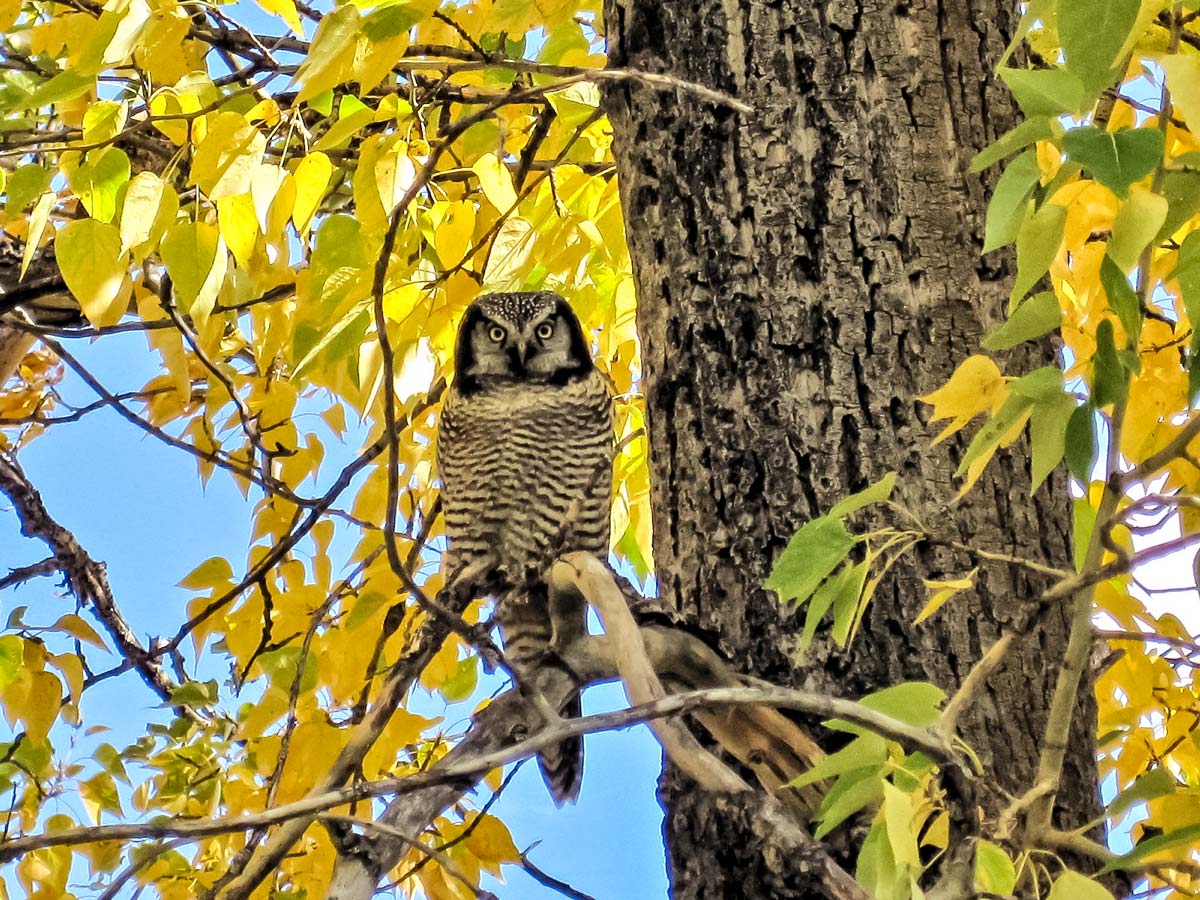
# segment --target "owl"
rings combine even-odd
[[[606,381],[594,364],[582,326],[565,299],[551,292],[496,293],[480,297],[466,310],[457,334],[454,379],[443,405],[437,451],[449,553],[448,573],[493,555],[503,588],[497,595],[497,614],[507,659],[526,670],[586,632],[586,604],[581,596],[549,590],[546,569],[562,552],[585,551],[606,558],[608,552],[614,445],[612,398]],[[582,775],[582,739],[576,739],[542,753],[538,763],[553,799],[559,804],[577,797]],[[562,710],[568,717],[582,714],[578,694]]]

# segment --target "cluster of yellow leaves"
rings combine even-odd
[[[556,290],[573,303],[619,396],[613,545],[643,576],[649,572],[650,520],[633,289],[609,152],[611,137],[594,83],[561,73],[598,67],[599,2],[476,0],[440,9],[435,1],[336,3],[314,22],[291,0],[259,0],[284,33],[262,39],[218,9],[206,18],[174,0],[124,0],[67,7],[0,0],[0,27],[27,67],[0,72],[0,113],[22,124],[20,149],[2,157],[0,229],[23,245],[22,271],[50,253],[91,330],[140,328],[161,369],[130,406],[148,429],[194,454],[204,480],[223,470],[245,491],[260,490],[245,562],[181,560],[182,586],[196,594],[180,615],[193,660],[216,654],[234,675],[231,687],[189,681],[171,698],[218,712],[211,726],[179,721],[119,750],[108,745],[66,773],[93,820],[129,815],[236,816],[302,797],[345,744],[347,730],[422,619],[380,550],[388,500],[386,455],[364,465],[314,526],[301,525],[322,491],[383,431],[383,380],[392,377],[403,416],[398,452],[400,549],[427,593],[440,588],[435,511],[437,407],[424,405],[432,384],[452,377],[454,331],[464,307],[485,290]],[[50,778],[54,722],[88,726],[79,655],[51,653],[19,622],[4,639],[21,660],[0,695],[5,715],[29,735],[0,774],[23,785],[22,828],[66,828],[70,821],[43,819],[35,782]],[[246,840],[240,833],[159,854],[137,874],[165,897],[188,897],[214,882]],[[362,764],[367,778],[412,772],[446,749],[440,721],[403,711],[394,716]],[[457,869],[476,875],[518,858],[503,824],[470,818],[438,825]],[[128,863],[128,847],[44,851],[27,857],[21,882],[44,898],[64,896],[73,853],[86,855],[97,880]],[[26,441],[42,428],[23,421],[50,408],[48,389],[60,372],[51,355],[27,355],[14,390],[0,394],[0,413]],[[421,676],[422,687],[456,703],[474,695],[479,663],[471,649],[452,637]],[[287,857],[278,887],[320,896],[334,856],[322,830],[313,828],[305,852]],[[394,217],[399,223],[382,278],[383,308],[396,371],[385,373],[373,301],[385,236]],[[462,885],[431,862],[412,875],[430,897],[461,896]],[[286,541],[295,547],[247,584],[244,576]],[[258,61],[230,73],[228,58]],[[148,779],[130,778],[126,766],[151,772]],[[290,83],[274,80],[292,62]]]

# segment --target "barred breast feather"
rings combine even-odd
[[[560,553],[581,550],[606,558],[609,543],[613,446],[612,398],[603,377],[593,368],[585,375],[562,384],[500,381],[464,396],[452,387],[446,396],[439,433],[438,458],[443,484],[443,507],[449,544],[449,572],[493,553],[509,587],[496,599],[506,658],[520,668],[537,662],[551,646],[561,648],[586,633],[586,604],[577,594],[549,597],[544,571]],[[559,803],[576,798],[582,778],[582,739],[572,739],[540,753],[540,765],[554,800]],[[569,699],[563,711],[568,717],[581,715],[578,693]],[[563,529],[573,504],[578,512]]]
[[[613,442],[611,396],[601,374],[596,370],[564,385],[504,382],[464,397],[451,388],[444,404],[437,452],[443,484],[446,527],[453,561],[466,562],[489,552],[495,553],[512,584],[522,581],[531,566],[541,575],[573,501],[579,501],[578,513],[565,534],[562,551],[583,550],[605,556],[608,550]]]

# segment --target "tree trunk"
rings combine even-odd
[[[1032,498],[1025,449],[1000,454],[961,505],[948,513],[962,440],[930,449],[929,409],[915,398],[938,387],[998,320],[1010,286],[1011,258],[1001,253],[980,259],[987,188],[967,170],[970,157],[1017,121],[1006,91],[991,72],[1018,18],[1012,0],[943,3],[939,0],[772,0],[607,0],[610,65],[657,72],[724,92],[754,107],[744,115],[681,89],[671,94],[625,82],[608,92],[615,154],[637,287],[651,447],[655,562],[663,599],[713,635],[730,659],[767,680],[854,697],[906,680],[931,680],[950,692],[1044,584],[1011,567],[985,566],[971,595],[958,597],[921,627],[912,624],[927,595],[920,578],[961,577],[976,561],[922,544],[882,583],[848,652],[820,638],[800,665],[793,650],[804,618],[760,588],[775,559],[799,525],[893,469],[900,473],[895,498],[948,538],[1069,568],[1071,521],[1066,481],[1056,476]],[[969,716],[965,734],[989,773],[979,798],[992,814],[1032,785],[1044,722],[1067,631],[1066,610],[1054,609],[1012,650]],[[668,774],[662,783],[674,897],[826,897],[822,886],[779,877],[785,869],[735,811]],[[1095,712],[1090,683],[1083,686],[1056,819],[1061,827],[1077,827],[1098,814],[1094,742]],[[1051,358],[1048,347],[1013,354],[1004,371],[1021,375]]]

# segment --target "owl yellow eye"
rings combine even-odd
[[[493,325],[488,332],[489,339],[496,343],[502,342],[506,336],[506,332],[502,327]]]
[[[542,340],[545,340],[551,337],[553,333],[553,327],[551,323],[543,322],[536,327],[535,332],[536,337]]]

